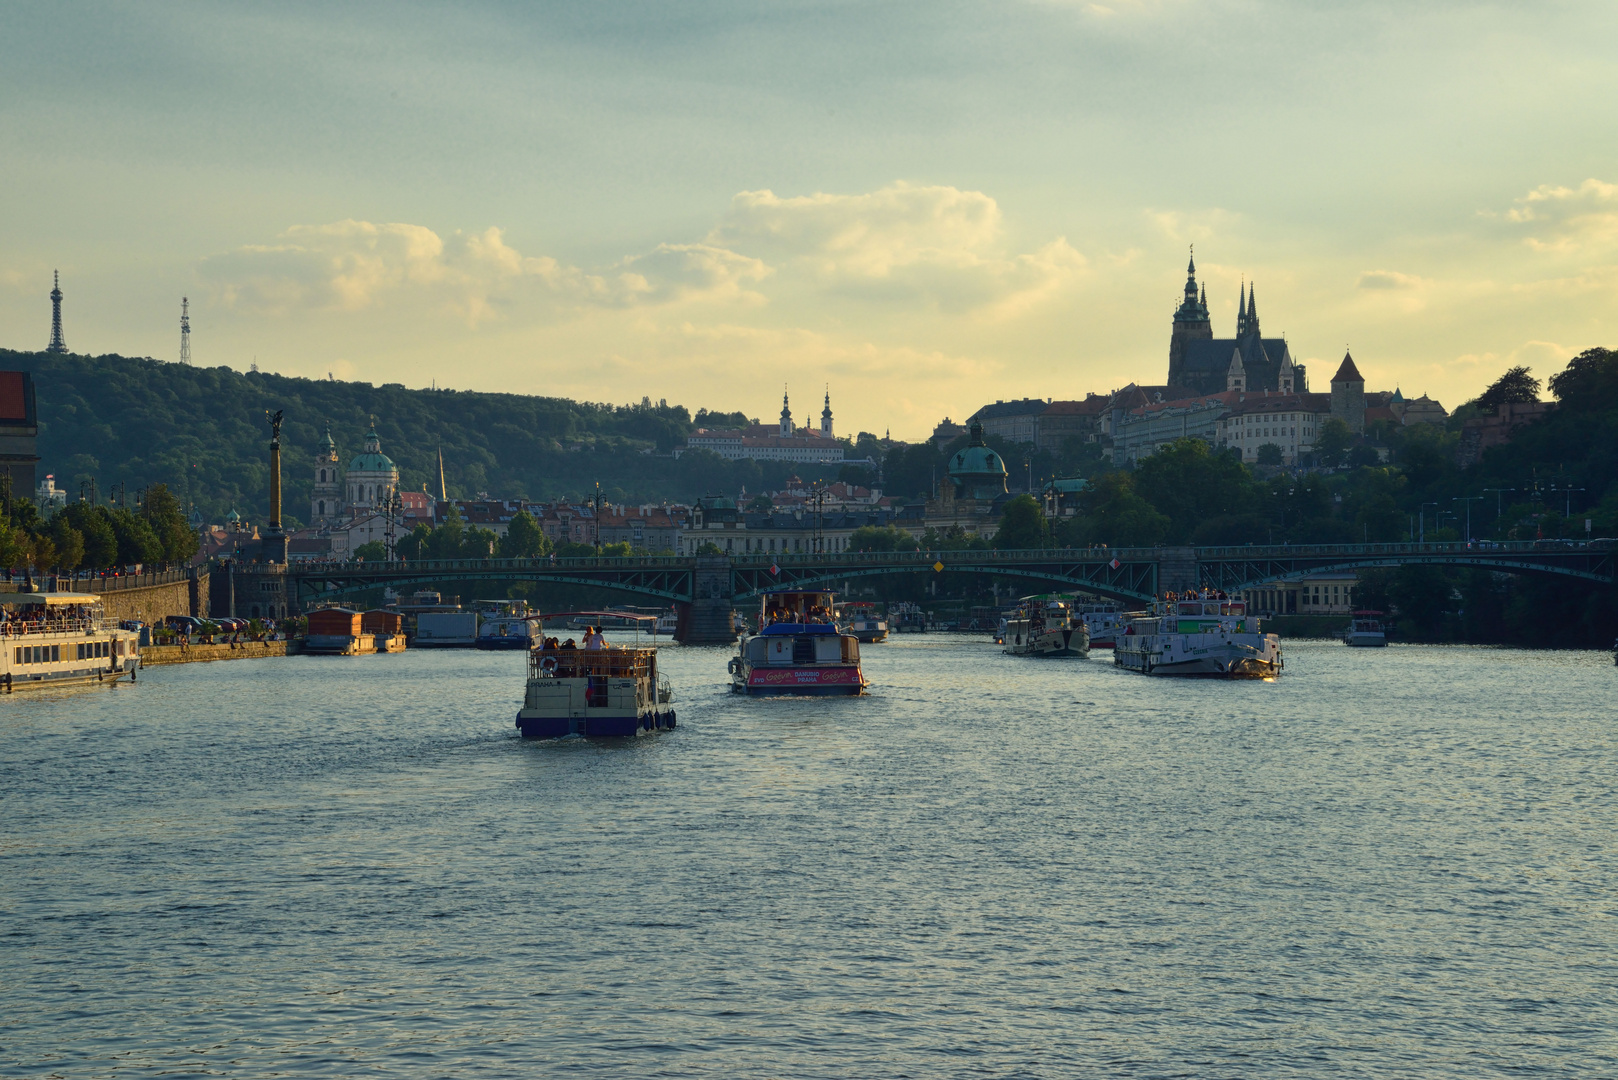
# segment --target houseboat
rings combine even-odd
[[[375,651],[375,637],[363,629],[364,617],[361,612],[341,607],[312,610],[307,615],[303,651],[312,654],[343,655],[356,655]]]
[[[565,628],[572,616],[603,617],[597,612],[570,612],[532,619],[539,632],[538,646],[528,652],[528,671],[524,703],[514,722],[523,738],[557,738],[573,735],[590,738],[638,736],[675,728],[676,720],[670,684],[657,668],[657,648],[640,646],[638,632],[635,645],[594,648],[561,648],[554,637],[544,637],[544,621],[548,619]]]
[[[6,596],[0,609],[0,637],[4,640],[0,658],[0,686],[6,693],[24,689],[115,681],[127,675],[133,682],[140,661],[138,632],[107,625],[100,597],[91,593],[16,593]]]
[[[404,652],[407,645],[406,636],[403,630],[403,616],[396,610],[388,608],[380,608],[363,612],[361,618],[361,635],[371,635],[375,652],[384,653]]]
[[[1248,613],[1244,602],[1205,589],[1202,593],[1168,594],[1146,613],[1132,614],[1114,648],[1114,665],[1146,674],[1233,679],[1265,679],[1279,676],[1283,666],[1278,636],[1261,632],[1259,618]]]
[[[1354,647],[1385,647],[1387,642],[1385,625],[1382,621],[1383,612],[1371,610],[1352,611],[1351,621],[1345,629],[1343,637],[1345,644]]]
[[[862,644],[878,643],[886,640],[889,630],[889,624],[878,611],[876,605],[865,601],[845,602],[839,606],[841,632],[852,634]]]
[[[1058,598],[1028,597],[1011,617],[1007,618],[1000,637],[1004,652],[1011,655],[1055,657],[1087,657],[1089,652],[1089,633],[1084,620],[1071,610],[1066,602]]]
[[[737,654],[729,662],[733,692],[760,695],[862,695],[866,687],[860,663],[860,641],[852,634],[839,632],[834,620],[834,594],[816,591],[784,590],[765,594],[761,599],[759,633],[741,638]]]

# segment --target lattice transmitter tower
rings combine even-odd
[[[63,295],[59,287],[59,272],[53,272],[53,289],[50,294],[53,306],[53,314],[51,340],[45,351],[52,354],[65,354],[69,351],[66,346],[63,333],[61,307]]]
[[[188,312],[188,297],[182,297],[182,314],[180,322],[180,362],[187,365],[191,364],[190,331]]]

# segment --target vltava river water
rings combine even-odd
[[[1613,799],[1615,668],[1606,654],[1290,643],[1279,682],[1228,684],[1155,680],[1115,670],[1104,652],[1086,663],[1006,658],[984,640],[934,634],[867,648],[868,698],[752,701],[724,692],[724,650],[667,648],[681,725],[673,733],[614,744],[521,742],[511,727],[523,682],[521,656],[465,652],[203,664],[151,670],[133,687],[0,699],[0,1069],[5,1076],[220,1075],[899,1077],[1611,1076],[1618,1072],[1618,806]]]

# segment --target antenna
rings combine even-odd
[[[182,297],[182,314],[180,322],[181,335],[180,340],[180,362],[187,365],[191,364],[190,333],[188,310],[188,297]]]

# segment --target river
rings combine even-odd
[[[1618,1075],[1618,802],[1614,798],[1616,671],[1608,654],[1288,642],[1282,679],[1231,684],[1150,679],[1114,669],[1106,651],[1085,662],[1008,658],[980,638],[926,634],[865,648],[869,697],[749,701],[725,692],[725,649],[667,647],[662,661],[676,688],[677,731],[619,743],[522,742],[511,725],[524,685],[521,655],[459,652],[197,664],[148,670],[134,686],[0,698],[0,1076],[807,1077],[1445,1077]]]

